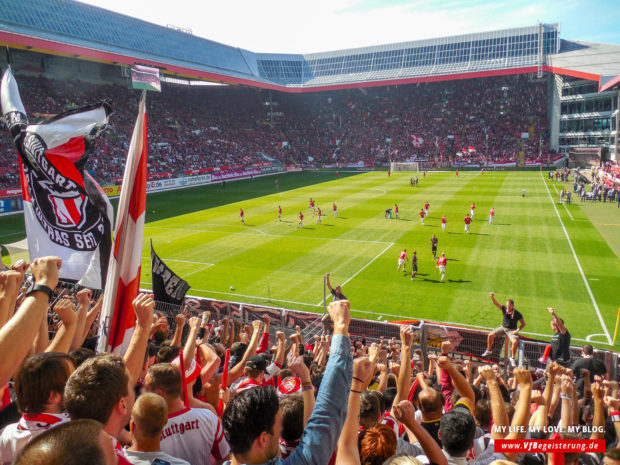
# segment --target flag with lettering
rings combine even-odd
[[[13,139],[18,153],[25,222],[30,260],[44,256],[54,255],[63,259],[59,277],[64,280],[78,282],[83,286],[99,289],[103,288],[111,248],[111,227],[113,212],[110,202],[98,184],[85,169],[89,156],[93,153],[96,137],[106,128],[111,110],[110,102],[102,102],[69,110],[39,124],[29,124],[14,76],[9,67],[2,76],[1,93],[2,114]]]
[[[148,147],[146,113],[145,109],[146,91],[143,91],[139,106],[139,111],[129,148],[119,202],[113,243],[105,289],[100,326],[100,336],[96,350],[111,352],[121,355],[127,350],[135,325],[135,316],[132,303],[139,291],[145,216],[147,175],[147,163]]]
[[[151,255],[152,277],[152,286],[154,297],[156,301],[178,305],[182,305],[186,294],[190,288],[189,284],[174,273],[161,259],[156,253],[151,240]]]

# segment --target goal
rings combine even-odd
[[[391,162],[390,166],[390,170],[393,172],[400,171],[419,171],[419,167],[418,162]]]

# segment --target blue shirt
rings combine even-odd
[[[270,461],[259,465],[327,465],[335,449],[347,415],[348,405],[348,397],[352,381],[352,367],[353,361],[350,348],[350,341],[348,337],[343,335],[334,335],[331,342],[329,359],[326,367],[312,414],[307,423],[300,443],[292,454],[285,459],[277,457]],[[230,465],[230,461],[224,465]]]

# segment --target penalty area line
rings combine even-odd
[[[569,245],[571,251],[585,286],[597,315],[605,336],[607,337],[608,344],[612,345],[612,340],[606,326],[603,318],[593,294],[580,262],[576,253],[569,235],[562,220],[558,210],[554,202],[547,184],[541,172],[540,174],[541,179],[548,193],[549,198],[559,220],[561,226]]]

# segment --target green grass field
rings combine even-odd
[[[547,306],[555,307],[577,343],[587,340],[604,349],[613,331],[620,301],[620,263],[617,246],[620,241],[620,209],[608,204],[557,205],[559,183],[546,181],[539,172],[488,172],[481,176],[478,172],[444,173],[431,172],[415,189],[409,186],[410,173],[373,172],[336,178],[334,173],[305,173],[280,176],[280,191],[275,191],[273,177],[200,188],[149,195],[147,206],[142,285],[150,288],[149,237],[160,255],[174,271],[190,283],[192,295],[321,312],[323,301],[323,275],[330,271],[332,284],[342,283],[357,316],[372,319],[382,316],[389,320],[423,319],[489,328],[500,325],[501,315],[488,298],[492,290],[500,302],[512,297],[527,323],[524,334],[540,338],[551,336]],[[410,262],[406,274],[396,271],[398,254],[402,249],[417,250],[419,271],[415,282],[410,281]],[[432,233],[439,237],[439,250],[448,256],[447,282],[441,283],[429,246]],[[8,242],[20,239],[20,217],[0,217],[0,241]],[[323,224],[317,226],[307,204],[311,196],[324,212]],[[463,219],[473,200],[477,207],[470,234],[464,234]],[[384,219],[384,210],[398,203],[401,219]],[[430,202],[430,215],[421,226],[418,213],[426,200]],[[305,213],[304,229],[296,229],[299,211]],[[445,213],[448,219],[447,232],[441,233],[440,218]],[[495,223],[488,225],[488,209],[495,207]],[[245,210],[247,226],[241,225],[238,208]],[[283,208],[283,222],[276,221],[278,204]],[[338,205],[338,219],[332,218],[332,201]]]

